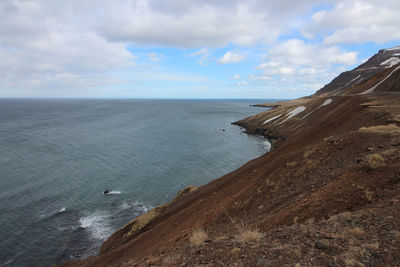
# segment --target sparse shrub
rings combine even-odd
[[[349,230],[349,232],[355,236],[360,237],[365,235],[365,234],[364,230],[359,227],[356,227]]]
[[[374,154],[368,155],[366,158],[368,165],[371,169],[376,169],[386,166],[384,158],[380,155],[376,153]]]
[[[367,200],[367,201],[371,202],[373,200],[374,192],[369,191],[365,191],[365,197]]]
[[[231,250],[232,254],[237,255],[239,254],[241,249],[237,247],[236,247]]]
[[[193,245],[197,246],[202,244],[206,239],[207,241],[208,236],[204,229],[200,228],[195,228],[192,233],[192,234],[190,238],[190,243]]]
[[[262,236],[262,232],[261,234],[257,229],[252,229],[248,226],[244,225],[244,223],[242,223],[238,225],[237,226],[239,233],[236,237],[237,240],[243,242],[258,242]]]
[[[369,127],[361,127],[359,130],[363,132],[370,132],[375,133],[388,134],[399,135],[400,133],[400,127],[395,124],[390,124],[388,125],[381,125]]]

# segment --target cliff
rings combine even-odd
[[[393,65],[372,76],[362,83],[344,90],[324,90],[315,95],[291,101],[269,104],[275,108],[235,123],[247,129],[248,133],[261,134],[275,140],[273,150],[236,170],[199,188],[188,188],[180,192],[174,200],[137,218],[112,235],[103,245],[99,255],[78,261],[67,262],[64,266],[180,266],[206,265],[211,266],[297,266],[308,265],[329,266],[400,265],[400,170],[400,95],[389,93],[400,91],[400,78],[397,71],[398,65]]]

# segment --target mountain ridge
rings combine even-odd
[[[400,63],[400,45],[392,48],[384,49],[379,50],[379,52],[357,67],[350,71],[346,71],[342,73],[335,78],[330,82],[316,92],[316,95],[320,95],[325,93],[336,94],[340,94],[353,87],[364,82],[365,82],[386,69],[391,68],[399,63]]]

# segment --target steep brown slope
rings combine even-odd
[[[274,137],[278,140],[273,151],[248,163],[237,170],[195,190],[179,196],[175,200],[142,218],[143,225],[137,228],[138,220],[134,221],[115,233],[103,246],[99,256],[67,263],[66,266],[112,266],[179,265],[209,264],[213,266],[251,264],[260,266],[290,264],[323,264],[344,265],[350,263],[399,265],[400,245],[399,239],[400,171],[400,100],[399,96],[364,95],[358,96],[313,97],[282,104],[275,109],[238,122],[252,133],[259,133]],[[240,222],[251,229],[258,229],[264,236],[257,242],[238,242],[235,237]],[[208,240],[200,246],[191,245],[189,238],[195,227],[202,227],[208,234]]]

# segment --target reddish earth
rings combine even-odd
[[[400,266],[400,95],[373,94],[367,95],[314,96],[286,102],[272,104],[276,108],[237,122],[251,133],[262,134],[275,140],[272,151],[246,164],[240,168],[204,186],[184,190],[171,202],[133,221],[115,233],[104,243],[98,256],[67,263],[63,266],[268,266]],[[194,229],[203,229],[207,235],[198,246],[190,241]],[[241,240],[238,236],[243,227],[257,236],[251,240]],[[303,106],[305,110],[289,118],[288,112]],[[399,83],[390,79],[390,90],[399,91]],[[374,77],[375,83],[385,75],[380,78]]]

